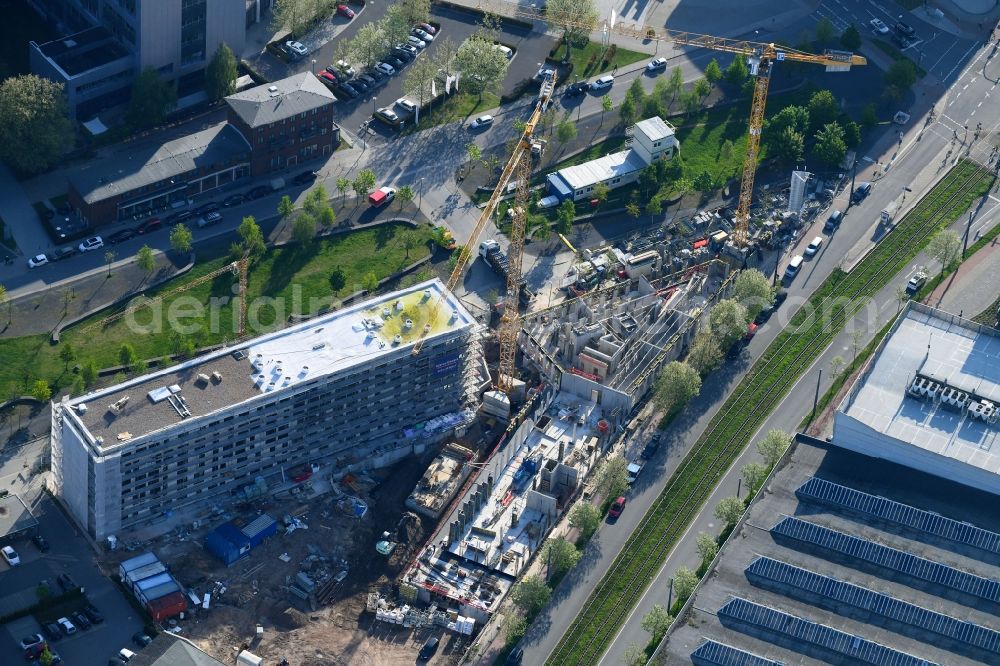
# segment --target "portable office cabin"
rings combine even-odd
[[[130,588],[141,581],[146,579],[163,573],[167,571],[166,567],[162,562],[158,561],[141,567],[127,573],[123,581]]]
[[[124,561],[119,566],[119,575],[121,580],[125,581],[129,573],[140,568],[154,563],[158,561],[157,556],[150,551]]]
[[[138,592],[138,596],[141,602],[148,605],[151,602],[164,597],[168,595],[182,591],[180,586],[176,581],[172,579],[159,585]]]
[[[255,548],[267,538],[276,534],[278,526],[276,521],[270,516],[266,514],[262,514],[241,529],[242,533],[249,538],[251,548]]]
[[[207,550],[219,558],[222,562],[228,566],[232,564],[251,551],[251,541],[241,530],[231,523],[225,523],[219,526],[205,537],[205,546]]]
[[[172,581],[173,577],[168,573],[164,572],[137,582],[132,585],[132,591],[137,595],[142,592]]]
[[[146,603],[146,610],[155,621],[161,622],[166,619],[177,616],[187,610],[187,601],[185,596],[182,592],[177,592]]]

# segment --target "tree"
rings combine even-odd
[[[376,174],[370,169],[364,169],[359,172],[352,184],[353,188],[359,197],[364,197],[374,189],[376,181]]]
[[[128,343],[124,343],[120,346],[118,358],[120,365],[131,370],[141,363],[141,362],[133,346]]]
[[[427,21],[430,15],[430,0],[404,0],[400,3],[400,7],[407,21],[410,25]]]
[[[410,234],[408,233],[403,237],[402,242],[405,252],[405,257],[409,259],[409,251],[417,247],[418,243],[417,240]]]
[[[217,49],[205,71],[205,78],[206,92],[211,100],[216,101],[234,93],[238,76],[237,62],[231,49],[226,43],[222,42]]]
[[[500,50],[494,48],[493,43],[480,35],[473,35],[460,46],[455,56],[455,67],[461,73],[464,87],[474,93],[478,93],[480,100],[484,92],[496,90],[506,74],[510,62]]]
[[[303,0],[277,0],[273,3],[271,28],[275,31],[286,28],[294,35],[300,34],[312,18],[314,9],[307,6]]]
[[[576,528],[580,534],[580,539],[584,541],[588,540],[596,531],[599,526],[601,518],[599,510],[593,505],[588,502],[579,502],[571,511],[569,515],[569,521],[570,525]]]
[[[699,103],[703,103],[705,98],[711,93],[711,86],[706,78],[699,78],[695,83],[693,90],[694,94],[698,97]]]
[[[171,248],[177,252],[185,255],[191,251],[193,239],[192,232],[182,223],[177,223],[171,230],[169,238]]]
[[[294,212],[295,208],[294,203],[288,195],[283,195],[277,206],[277,211],[281,219],[284,220]]]
[[[770,145],[772,154],[777,158],[787,164],[801,162],[805,149],[805,140],[803,135],[799,132],[791,127],[787,127],[776,134],[771,134]]]
[[[828,44],[834,40],[837,34],[836,29],[830,20],[824,16],[818,21],[815,29],[816,39],[820,45],[824,45]]]
[[[791,440],[791,436],[787,433],[779,429],[770,429],[764,438],[757,443],[757,450],[764,460],[766,466],[769,470],[773,468],[787,449]]]
[[[682,604],[690,597],[697,585],[699,580],[697,575],[691,569],[682,566],[677,569],[674,575],[674,582],[673,589],[677,596],[678,602]]]
[[[845,141],[843,128],[837,122],[832,122],[825,125],[816,135],[816,142],[813,150],[817,158],[824,164],[831,167],[835,167],[843,162],[847,151],[847,145]]]
[[[790,105],[782,109],[766,122],[767,132],[772,135],[782,132],[785,129],[790,127],[800,133],[805,134],[809,128],[810,111],[807,107],[795,105]]]
[[[697,552],[702,563],[706,566],[714,559],[718,552],[718,544],[715,538],[708,534],[704,533],[699,533],[696,543]]]
[[[651,635],[651,642],[658,643],[665,634],[673,620],[668,611],[661,604],[655,604],[641,620],[641,627]]]
[[[626,212],[629,216],[638,219],[642,212],[640,207],[637,203],[631,202],[625,205]]]
[[[81,365],[81,376],[86,387],[90,387],[98,377],[98,369],[94,360],[93,359],[89,359]]]
[[[55,163],[67,151],[72,149],[75,137],[73,124],[70,120],[63,85],[35,75],[24,75],[7,78],[0,86],[0,159],[22,174],[34,174],[45,170]]]
[[[840,45],[846,50],[854,52],[860,48],[862,42],[860,33],[852,22],[840,35]]]
[[[256,222],[254,216],[245,216],[238,228],[238,233],[242,242],[239,243],[241,254],[248,257],[252,260],[260,257],[266,250],[266,246],[263,234],[259,226]]]
[[[293,241],[299,245],[303,245],[311,241],[316,234],[317,224],[315,217],[308,212],[302,211],[295,218],[292,224],[291,236]]]
[[[567,234],[571,232],[573,223],[575,219],[576,213],[575,205],[573,200],[568,199],[562,202],[557,210],[557,231],[562,234]]]
[[[702,170],[694,179],[693,184],[695,189],[704,193],[708,193],[714,189],[714,184],[712,174],[706,170]]]
[[[834,380],[840,375],[846,365],[845,359],[841,356],[837,355],[830,360],[830,366],[831,376]],[[904,302],[908,297],[905,292],[905,288],[901,289],[904,295],[900,300],[899,291],[901,290],[897,290],[897,300]]]
[[[104,255],[104,259],[107,266],[107,277],[111,277],[111,266],[114,261],[116,257],[116,253],[111,250],[107,250]]]
[[[611,500],[623,494],[628,487],[627,461],[618,454],[607,459],[595,474],[595,485],[603,494],[606,499]]]
[[[689,115],[699,110],[701,105],[701,100],[696,91],[692,90],[681,93],[680,100],[684,112]]]
[[[361,281],[362,287],[367,293],[371,294],[375,292],[380,282],[374,272],[369,271],[363,275]]]
[[[721,521],[727,526],[735,525],[742,516],[745,510],[745,506],[741,498],[733,496],[725,498],[719,501],[714,511],[714,516]]]
[[[844,134],[844,138],[845,144],[849,147],[856,147],[860,144],[861,138],[861,133],[860,126],[855,122],[851,120],[844,120],[841,124]]]
[[[604,114],[611,111],[613,108],[613,101],[609,95],[605,95],[602,99],[601,103],[602,109],[602,123],[603,125]]]
[[[680,67],[674,67],[666,84],[667,89],[670,95],[668,106],[672,104],[683,89],[684,83],[683,73]]]
[[[594,185],[592,193],[593,198],[602,204],[607,201],[610,190],[609,186],[605,183],[601,182]]]
[[[342,203],[346,198],[346,192],[352,187],[352,182],[348,177],[341,176],[336,179],[336,186],[338,190],[342,196]]]
[[[173,108],[177,101],[176,90],[172,83],[163,80],[155,68],[147,67],[136,79],[132,87],[131,98],[125,114],[126,121],[133,129],[142,129],[160,124],[169,110]]]
[[[656,381],[653,399],[658,408],[669,415],[679,410],[698,394],[701,388],[701,379],[697,371],[687,363],[680,361],[672,361],[665,366]]]
[[[569,61],[573,43],[586,38],[596,29],[599,17],[597,8],[594,0],[548,0],[545,6],[546,20],[549,25],[563,30],[563,42],[566,46],[565,60]]]
[[[346,285],[346,272],[338,265],[331,273],[329,280],[330,285],[334,292],[340,292]]]
[[[454,63],[458,48],[454,40],[449,37],[435,40],[434,66],[448,77],[453,74]]]
[[[426,57],[417,59],[409,65],[407,73],[403,80],[403,90],[405,94],[415,99],[417,106],[417,115],[416,119],[419,123],[420,109],[433,100],[432,92],[433,82],[438,73],[438,69],[433,61]]]
[[[702,329],[694,338],[688,352],[687,361],[701,376],[705,376],[721,364],[723,356],[718,340],[709,329]]]
[[[724,77],[726,83],[735,88],[741,88],[748,79],[749,73],[745,57],[738,54],[726,69]]]
[[[735,147],[732,141],[727,138],[720,146],[719,158],[721,163],[728,163],[733,159],[735,152]]]
[[[32,386],[31,393],[32,397],[37,401],[41,403],[46,403],[51,399],[52,391],[47,381],[43,379],[40,379],[35,381]]]
[[[482,152],[478,145],[473,142],[466,143],[466,151],[469,157],[470,162],[469,171],[471,172],[474,168],[476,163],[482,160]]]
[[[634,641],[631,641],[626,648],[622,656],[622,660],[623,666],[643,666],[647,661],[647,657],[644,649]]]
[[[868,103],[862,110],[860,121],[861,125],[866,129],[870,129],[878,124],[878,117],[874,103]]]
[[[658,193],[650,198],[646,206],[646,211],[651,217],[651,223],[655,221],[655,217],[662,213],[664,202],[663,196]]]
[[[743,305],[747,310],[747,317],[752,320],[763,310],[774,302],[774,293],[769,279],[756,269],[748,269],[740,272],[734,280],[731,297]]]
[[[66,342],[62,347],[59,354],[60,358],[64,363],[64,369],[68,369],[70,364],[76,360],[76,352],[74,347],[70,343]]]
[[[400,209],[414,200],[415,193],[410,185],[405,185],[400,187],[397,193],[396,197],[400,204]]]
[[[638,119],[639,113],[639,105],[632,96],[627,94],[619,106],[619,114],[622,121],[625,125],[631,125]]]
[[[893,86],[904,92],[909,90],[913,86],[917,79],[918,75],[916,67],[912,61],[906,58],[902,58],[893,62],[889,67],[884,76],[884,80],[888,85]]]
[[[542,559],[546,564],[547,573],[549,580],[562,577],[579,561],[581,554],[573,544],[561,537],[547,539],[541,555]]]
[[[962,243],[960,236],[954,231],[946,229],[941,231],[935,235],[927,245],[927,253],[934,258],[941,264],[942,272],[946,269],[958,258],[961,253]]]
[[[138,267],[148,276],[155,270],[155,259],[153,251],[148,245],[143,245],[137,252],[135,261]]]
[[[728,349],[734,342],[745,334],[749,320],[747,308],[742,304],[732,299],[722,299],[711,309],[709,319],[712,332],[719,340],[722,349]]]
[[[355,35],[347,44],[347,52],[351,60],[365,68],[371,68],[384,54],[388,48],[389,44],[381,22],[363,24]]]
[[[706,67],[704,74],[705,79],[712,87],[723,78],[723,73],[717,60],[713,58]]]
[[[576,138],[577,134],[577,126],[568,118],[561,121],[556,128],[556,138],[559,143],[563,145]]]
[[[548,603],[551,596],[551,591],[545,583],[539,576],[531,575],[524,578],[514,586],[511,592],[511,600],[527,617],[532,617]]]
[[[384,36],[385,42],[387,46],[403,42],[405,42],[414,23],[425,21],[426,17],[418,21],[410,21],[404,8],[400,5],[394,4],[390,4],[387,8],[384,16],[378,22]]]
[[[39,663],[43,666],[52,666],[55,658],[52,652],[47,645],[39,656]]]
[[[759,463],[753,462],[742,465],[741,474],[744,482],[747,486],[750,495],[755,494],[767,477],[768,471],[766,467]]]
[[[840,114],[840,109],[831,91],[827,90],[819,90],[812,94],[807,107],[811,130],[816,131],[829,123],[835,122]]]

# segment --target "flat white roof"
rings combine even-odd
[[[945,312],[917,304],[911,304],[856,387],[841,405],[840,411],[882,434],[931,452],[995,473],[1000,472],[1000,423],[990,424],[935,401],[911,397],[906,390],[918,373],[1000,405],[1000,336],[996,331],[967,322]]]
[[[560,169],[557,173],[574,191],[635,172],[645,168],[646,164],[632,149],[611,154],[585,163]]]
[[[675,134],[674,128],[660,117],[656,116],[640,121],[635,124],[635,131],[640,132],[647,136],[652,141],[657,141],[671,137]]]

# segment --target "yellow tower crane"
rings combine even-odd
[[[827,50],[822,54],[813,54],[769,43],[727,38],[629,23],[621,21],[612,12],[611,19],[603,23],[601,30],[637,39],[699,47],[744,56],[755,82],[749,122],[749,132],[742,174],[739,203],[736,214],[733,241],[738,247],[747,247],[749,240],[749,214],[764,117],[765,107],[772,66],[775,62],[789,61],[823,65],[830,71],[848,71],[851,66],[868,64],[863,56],[843,51]],[[508,2],[480,2],[480,9],[494,14],[519,17],[544,22],[548,20],[545,14],[535,9]],[[575,25],[564,20],[559,26],[574,27],[589,33],[596,26],[589,24]]]

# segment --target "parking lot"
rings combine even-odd
[[[131,636],[143,627],[143,621],[111,581],[100,573],[95,563],[93,552],[49,496],[41,492],[40,486],[32,486],[23,497],[40,523],[39,532],[50,543],[50,551],[43,553],[27,539],[19,539],[11,543],[20,557],[21,565],[12,568],[0,559],[0,604],[13,601],[10,597],[36,597],[40,581],[47,581],[54,595],[60,592],[58,577],[67,573],[76,584],[83,588],[86,599],[80,599],[52,612],[61,615],[81,607],[89,601],[104,616],[104,622],[51,642],[49,647],[61,656],[66,665],[103,665],[122,647],[136,648],[131,643]],[[36,617],[28,616],[8,622],[0,630],[0,664],[26,663],[18,644],[23,637],[44,632]],[[37,616],[47,620],[44,610]]]

